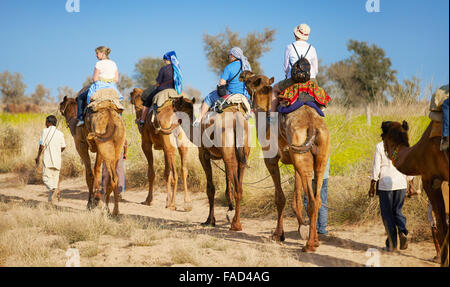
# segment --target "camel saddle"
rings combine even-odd
[[[121,114],[125,108],[120,101],[120,97],[114,89],[111,88],[99,89],[91,98],[89,105],[88,104],[87,109],[94,113],[99,111],[99,110],[107,108],[111,108]]]
[[[158,112],[170,101],[174,99],[178,99],[184,97],[184,95],[182,94],[178,94],[176,90],[174,89],[166,89],[164,90],[159,92],[154,96],[153,101],[153,108]]]
[[[226,112],[227,108],[234,106],[237,106],[238,108],[247,120],[250,118],[251,107],[249,102],[247,98],[242,94],[233,94],[231,95],[227,95],[217,100],[211,110],[217,113],[219,113]]]

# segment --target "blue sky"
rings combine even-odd
[[[311,28],[310,43],[314,45],[324,64],[329,64],[349,57],[345,44],[351,39],[373,43],[384,49],[398,72],[397,77],[401,80],[416,75],[426,83],[432,80],[436,87],[449,82],[449,0],[379,0],[381,11],[377,13],[368,13],[365,8],[367,0],[332,0],[296,1],[237,0],[219,1],[215,0],[167,1],[131,0],[127,1],[113,0],[80,0],[80,13],[69,13],[65,10],[66,0],[0,0],[0,72],[7,70],[21,73],[27,86],[27,94],[32,93],[39,82],[51,90],[52,96],[57,96],[57,87],[67,85],[78,91],[86,77],[91,75],[96,61],[94,50],[98,45],[106,45],[112,49],[111,58],[118,64],[120,72],[134,77],[136,61],[145,56],[160,57],[169,50],[175,50],[181,62],[185,84],[200,90],[203,95],[213,89],[217,83],[219,77],[210,70],[203,48],[203,34],[219,34],[227,27],[243,36],[250,32],[263,31],[265,27],[274,28],[277,32],[271,50],[260,59],[265,74],[280,80],[283,76],[282,68],[284,49],[293,40],[292,29],[300,23],[308,23]]]

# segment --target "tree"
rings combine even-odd
[[[189,98],[194,99],[196,103],[201,103],[202,100],[201,93],[200,91],[190,86],[187,86],[184,90],[184,92]]]
[[[350,40],[347,46],[348,51],[353,52],[350,58],[338,62],[331,65],[327,70],[327,77],[332,81],[336,83],[343,92],[344,102],[348,105],[360,105],[365,104],[379,100],[386,101],[385,94],[390,84],[396,81],[395,75],[396,71],[391,68],[391,62],[389,58],[385,56],[385,51],[374,44],[370,46],[365,42],[361,42]]]
[[[34,104],[38,105],[51,102],[50,95],[50,90],[45,88],[42,84],[38,84],[35,89],[35,91],[31,96],[31,100]]]
[[[68,98],[72,98],[76,96],[76,94],[73,89],[67,86],[63,86],[65,87],[58,87],[58,98],[60,103],[64,98],[66,95]]]
[[[93,83],[92,77],[90,76],[86,77],[86,78],[82,85],[82,88],[89,86],[91,86]]]
[[[119,83],[118,81],[117,86],[122,95],[125,95],[126,92],[134,86],[134,81],[128,75],[124,74],[120,74],[119,79]]]
[[[136,72],[137,72],[135,76],[136,82],[141,88],[146,89],[156,84],[156,78],[160,69],[164,66],[163,60],[159,58],[147,57],[145,58],[141,58],[136,65]]]
[[[248,59],[254,73],[262,75],[263,71],[260,65],[259,60],[264,53],[270,51],[270,44],[274,41],[276,30],[267,28],[261,33],[254,32],[249,34],[244,38],[239,38],[239,34],[232,31],[227,27],[225,32],[214,36],[206,33],[204,36],[204,49],[208,58],[210,67],[216,74],[220,75],[225,67],[229,64],[228,59],[228,54],[230,49],[236,46],[240,47],[245,55]]]
[[[392,85],[388,87],[388,93],[394,102],[401,103],[410,104],[418,101],[421,93],[421,80],[414,76],[410,79],[406,79],[403,81],[403,85],[397,81]]]
[[[25,93],[26,85],[23,83],[21,74],[16,72],[17,73],[12,74],[6,71],[0,74],[0,90],[2,97],[3,103],[10,103],[19,104],[23,102],[26,98]]]

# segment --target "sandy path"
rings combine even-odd
[[[321,245],[314,254],[300,252],[305,242],[298,237],[297,230],[297,222],[292,218],[286,218],[284,227],[286,235],[286,240],[281,246],[299,262],[298,266],[364,266],[369,258],[365,255],[369,248],[379,249],[380,266],[418,266],[431,267],[439,265],[430,261],[434,254],[434,245],[430,242],[410,243],[408,250],[389,253],[381,251],[385,237],[383,225],[341,227],[329,226],[329,235],[320,237]],[[205,193],[196,193],[192,195],[193,210],[189,212],[183,212],[183,192],[177,192],[177,211],[171,211],[165,208],[165,192],[155,192],[153,205],[149,207],[138,204],[145,199],[147,193],[146,189],[133,189],[126,192],[123,202],[120,202],[120,213],[124,214],[148,217],[159,224],[170,225],[181,230],[187,229],[203,231],[206,229],[198,225],[206,220],[208,211],[208,205]],[[233,242],[252,245],[258,244],[265,245],[275,244],[268,239],[276,226],[276,221],[272,219],[252,219],[242,218],[243,232],[229,232],[229,224],[226,219],[226,207],[216,206],[216,228],[209,228],[208,235]],[[15,175],[0,175],[0,196],[7,199],[46,202],[48,197],[44,185],[30,185],[18,187]],[[62,181],[61,186],[63,200],[57,203],[58,206],[71,208],[79,210],[85,210],[87,201],[87,189],[82,179]],[[107,264],[113,265],[120,264],[113,260]],[[118,246],[116,252],[120,252]]]

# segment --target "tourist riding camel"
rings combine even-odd
[[[101,46],[95,49],[97,59],[99,60],[96,64],[94,69],[94,73],[92,78],[93,82],[89,89],[86,89],[79,94],[77,98],[77,117],[78,121],[77,126],[82,126],[84,123],[84,114],[86,107],[90,102],[91,97],[95,94],[95,92],[101,89],[110,88],[114,89],[120,97],[121,102],[123,99],[123,97],[117,88],[116,84],[119,79],[119,74],[117,66],[115,62],[109,59],[109,55],[111,51],[111,49],[104,46]]]
[[[267,115],[271,112],[272,96],[272,85],[275,79],[247,72],[243,72],[240,79],[245,83],[252,98],[256,119],[256,124],[259,128],[262,122],[267,130],[263,131],[258,128],[258,138],[261,143],[265,164],[271,175],[275,186],[275,201],[278,215],[277,226],[271,238],[277,241],[285,241],[283,226],[284,208],[286,201],[282,188],[279,167],[279,161],[285,164],[293,164],[295,169],[295,188],[292,203],[292,207],[297,217],[299,230],[305,223],[302,217],[302,207],[301,190],[305,192],[308,198],[307,212],[310,219],[309,238],[303,250],[305,252],[314,252],[319,245],[317,227],[318,211],[321,206],[321,191],[330,151],[330,136],[324,120],[324,115],[321,110],[317,108],[316,102],[326,106],[330,97],[322,90],[305,87],[298,89],[302,83],[297,83],[283,91],[283,103],[289,99],[289,105],[277,108],[280,119],[275,129],[278,133],[276,138],[272,140],[273,124],[267,125]],[[271,149],[275,144],[277,152],[273,155]],[[313,176],[315,184],[314,189],[312,185]],[[266,141],[266,147],[262,142]]]
[[[164,54],[163,58],[165,65],[159,70],[158,75],[156,79],[156,87],[146,98],[143,104],[144,107],[141,115],[139,120],[135,120],[141,128],[145,124],[145,120],[149,110],[152,106],[155,95],[162,91],[166,89],[175,89],[179,95],[182,93],[182,79],[181,68],[175,51],[171,51]]]
[[[245,84],[239,81],[240,74],[244,71],[251,71],[251,66],[247,59],[244,55],[242,50],[238,47],[234,47],[229,51],[228,57],[229,63],[225,68],[220,78],[219,83],[218,89],[213,91],[206,96],[202,104],[199,117],[194,121],[194,126],[199,126],[204,117],[211,107],[213,107],[214,103],[220,99],[220,97],[223,97],[227,95],[240,94],[244,95],[250,101],[249,95],[245,87]]]
[[[284,63],[284,67],[285,79],[273,86],[272,95],[271,110],[272,114],[276,112],[278,105],[278,97],[281,92],[282,91],[300,81],[295,78],[303,78],[300,82],[306,82],[310,79],[312,83],[309,85],[316,86],[317,84],[316,77],[318,73],[318,57],[315,48],[307,42],[308,41],[311,29],[307,24],[300,24],[294,28],[293,34],[294,32],[295,41],[287,46],[285,50]]]

